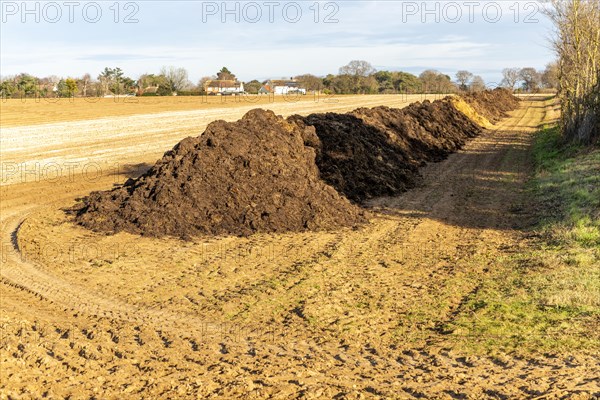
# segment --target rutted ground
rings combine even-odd
[[[555,397],[570,395],[586,399],[598,394],[598,357],[589,353],[527,359],[500,353],[492,356],[474,356],[456,346],[469,332],[445,332],[443,328],[461,311],[461,305],[500,264],[503,256],[528,245],[522,230],[530,220],[522,187],[530,171],[528,151],[532,133],[544,119],[551,104],[532,100],[443,162],[426,167],[423,186],[398,197],[373,200],[372,205],[377,214],[368,226],[357,230],[346,229],[330,233],[308,233],[187,241],[141,238],[123,233],[113,236],[97,235],[68,223],[62,210],[77,196],[109,185],[120,177],[106,176],[93,181],[75,177],[56,184],[46,182],[12,185],[2,189],[2,320],[5,324],[0,353],[2,364],[2,393],[39,397],[47,390],[49,397],[97,398],[148,397],[186,397],[305,398],[424,397],[517,398],[541,396],[550,391]]]

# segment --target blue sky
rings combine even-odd
[[[344,1],[257,1],[253,2],[191,1],[76,1],[70,4],[63,2],[28,2],[25,11],[21,1],[3,1],[0,40],[0,72],[3,76],[24,72],[40,76],[80,76],[88,71],[94,78],[106,66],[119,66],[133,79],[144,73],[157,73],[162,65],[173,65],[186,68],[193,82],[226,66],[242,80],[276,78],[311,73],[319,76],[337,72],[339,67],[354,59],[367,60],[378,69],[401,70],[416,73],[432,68],[453,76],[458,69],[466,69],[483,76],[487,83],[499,82],[503,67],[534,67],[541,69],[555,57],[546,42],[552,27],[541,11],[543,6],[531,1]]]

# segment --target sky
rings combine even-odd
[[[126,75],[134,79],[144,73],[158,73],[162,66],[185,67],[192,82],[197,82],[201,77],[213,75],[225,65],[243,81],[288,77],[308,73],[320,76],[336,72],[351,60],[366,60],[379,70],[401,70],[417,74],[426,69],[435,69],[453,77],[458,70],[468,70],[483,77],[489,86],[501,81],[501,70],[506,67],[533,67],[541,69],[555,58],[547,42],[553,28],[543,13],[543,4],[531,0],[479,1],[312,1],[102,1],[26,2],[1,0],[0,75],[5,76],[25,72],[41,77],[51,75],[77,77],[87,73],[95,77],[106,67],[121,67]]]

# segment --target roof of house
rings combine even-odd
[[[299,85],[299,83],[294,81],[284,80],[270,80],[271,85],[270,86],[274,87],[279,86],[298,87]]]
[[[239,87],[243,84],[242,83],[237,81],[231,80],[211,80],[213,81],[209,81],[206,85],[207,87],[226,88],[235,87]]]

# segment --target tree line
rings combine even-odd
[[[155,74],[143,74],[135,80],[125,74],[121,68],[105,67],[94,80],[89,73],[77,78],[61,78],[54,76],[39,78],[25,73],[3,78],[0,84],[0,93],[3,98],[44,97],[102,97],[108,95],[136,95],[167,96],[175,94],[182,95],[195,95],[204,94],[205,86],[209,80],[236,80],[236,75],[225,66],[214,75],[202,77],[195,85],[189,80],[187,71],[183,68],[171,66],[161,68],[160,72]],[[478,91],[486,89],[486,84],[482,77],[465,70],[458,71],[453,79],[448,75],[432,69],[426,70],[417,76],[408,72],[398,71],[376,70],[369,62],[362,60],[353,60],[339,69],[338,73],[320,77],[310,74],[299,75],[292,78],[308,91],[321,92],[327,94],[381,94],[404,93],[454,93],[460,91]],[[535,92],[543,88],[549,89],[557,87],[558,77],[558,64],[552,63],[543,71],[538,71],[534,68],[504,68],[501,86],[516,90]],[[245,92],[255,95],[267,81],[255,80],[244,82]]]
[[[552,62],[547,65],[544,71],[539,71],[532,67],[518,68],[505,68],[502,72],[503,78],[500,84],[503,87],[519,92],[536,93],[543,89],[557,89],[558,85],[558,66],[556,62]]]

